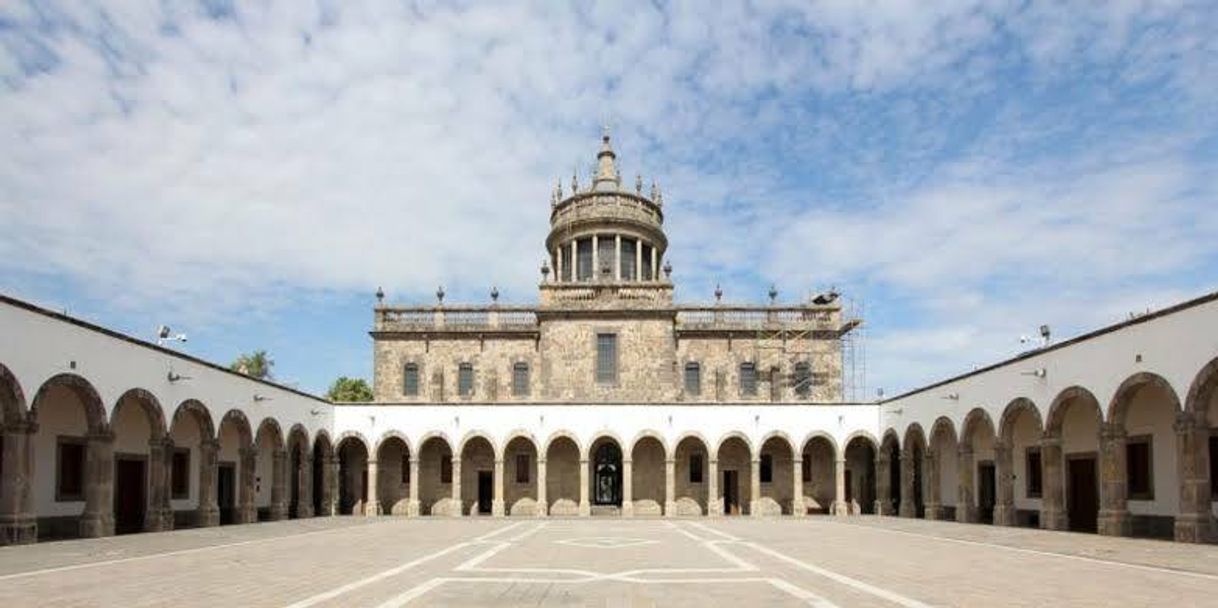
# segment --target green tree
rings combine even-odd
[[[251,353],[243,353],[230,365],[230,369],[248,376],[259,379],[270,379],[272,376],[271,372],[274,362],[269,356],[265,350],[258,350]]]
[[[361,378],[350,378],[343,376],[334,381],[326,394],[327,399],[336,402],[367,402],[373,400],[373,393],[367,382]]]

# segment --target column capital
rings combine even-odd
[[[1040,447],[1045,448],[1061,448],[1062,444],[1062,439],[1060,435],[1056,434],[1050,434],[1046,433],[1040,438],[1039,443]]]
[[[536,461],[539,466],[543,466],[547,464],[547,459],[543,457],[544,458],[538,458]]]
[[[85,436],[86,441],[93,443],[113,443],[115,439],[115,433],[108,428],[103,430],[97,430],[88,432]]]
[[[1109,422],[1100,424],[1099,433],[1099,437],[1101,441],[1122,441],[1126,439],[1127,435],[1125,428],[1121,425],[1116,423]]]
[[[957,449],[957,454],[961,457],[969,457],[973,455],[973,449],[971,445],[965,444],[960,444]]]
[[[1173,428],[1176,433],[1180,434],[1193,432],[1202,427],[1203,417],[1196,412],[1190,411],[1177,412],[1173,424]]]
[[[258,448],[251,446],[247,446],[239,448],[239,455],[243,458],[256,458],[258,454]]]
[[[627,464],[631,465],[633,464],[633,460],[632,458],[624,457],[622,460],[623,465],[627,465]]]
[[[201,451],[210,450],[218,452],[221,447],[219,440],[211,438],[200,440],[199,446]]]
[[[38,426],[37,422],[26,419],[17,422],[5,424],[0,432],[6,435],[13,434],[32,434],[37,432]]]

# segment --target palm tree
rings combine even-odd
[[[229,366],[232,370],[257,379],[267,379],[271,378],[271,369],[275,362],[270,358],[265,350],[257,350],[252,353],[246,354],[242,354]]]

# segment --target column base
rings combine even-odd
[[[834,501],[832,504],[831,511],[833,515],[841,517],[849,515],[850,507],[849,509],[849,504],[843,501]]]
[[[492,500],[492,517],[497,517],[501,518],[505,516],[506,513],[505,508],[505,504],[503,500]]]
[[[708,501],[706,517],[718,518],[724,516],[724,506],[721,498]]]
[[[287,518],[287,509],[285,505],[279,504],[272,504],[269,509],[268,519],[271,521],[279,521]]]
[[[976,523],[979,521],[978,510],[976,506],[970,505],[960,506],[958,505],[955,513],[957,523]]]
[[[935,504],[927,504],[924,508],[924,519],[929,520],[939,520],[943,519],[944,512],[942,506]]]
[[[37,521],[33,516],[25,515],[9,516],[0,521],[0,546],[30,544],[37,542]]]
[[[666,517],[677,517],[677,505],[676,501],[666,501],[664,505],[664,511],[663,515]]]
[[[421,513],[421,504],[419,500],[408,500],[407,505],[407,517],[419,517]]]
[[[910,500],[901,500],[898,506],[898,513],[899,517],[908,518],[916,518],[916,505]]]
[[[1068,524],[1065,512],[1058,509],[1051,509],[1042,508],[1040,512],[1040,528],[1047,530],[1065,531],[1068,527]]]
[[[996,505],[994,508],[994,525],[1001,526],[1014,526],[1016,523],[1015,510],[1013,505]]]
[[[211,506],[209,507],[201,507],[195,510],[195,525],[199,527],[215,527],[220,525],[220,512],[218,506]]]
[[[364,504],[364,516],[377,516],[382,515],[382,507],[379,501],[370,501]]]
[[[144,532],[159,532],[165,530],[164,523],[164,514],[162,510],[158,509],[149,509],[145,515],[143,529]]]
[[[590,504],[586,502],[581,502],[578,506],[578,517],[590,517],[591,511]]]
[[[792,502],[792,513],[791,513],[793,517],[802,517],[806,516],[806,506],[803,500],[799,498],[795,498]]]
[[[625,518],[629,518],[634,516],[634,506],[633,501],[626,501],[624,500],[621,506],[621,516]]]
[[[1098,515],[1097,522],[1097,530],[1098,534],[1108,536],[1128,537],[1132,535],[1132,524],[1130,515],[1127,510],[1105,510],[1101,509]]]
[[[544,518],[548,517],[548,508],[547,504],[543,501],[536,501],[535,516],[539,518]]]
[[[874,514],[881,516],[891,516],[893,513],[890,501],[876,500],[874,503]]]
[[[296,518],[310,518],[314,517],[313,509],[311,504],[306,504],[302,503],[297,506],[296,513]]]
[[[1194,543],[1210,543],[1214,536],[1213,518],[1207,513],[1200,514],[1190,513],[1178,515],[1175,519],[1174,528],[1174,538],[1177,542]]]
[[[236,523],[243,524],[251,524],[257,522],[257,509],[252,504],[239,507],[236,518]]]
[[[95,538],[115,535],[115,524],[112,515],[108,514],[83,514],[79,522],[79,529],[81,538]]]

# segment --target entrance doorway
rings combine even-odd
[[[217,477],[217,501],[220,514],[220,525],[228,525],[234,523],[235,519],[236,497],[236,467],[234,463],[228,462],[218,464]]]
[[[738,472],[734,470],[725,470],[723,473],[723,502],[724,514],[733,515],[741,515],[741,506],[739,501]]]
[[[493,476],[493,472],[489,471],[478,471],[477,484],[477,510],[479,514],[490,514],[492,510]]]
[[[290,460],[290,471],[289,475],[290,489],[289,512],[289,518],[299,518],[300,503],[300,473],[302,464],[299,450],[293,450]]]
[[[597,450],[594,463],[594,490],[593,503],[597,505],[607,505],[620,506],[622,501],[622,476],[621,453],[616,444],[606,443]]]
[[[1068,471],[1067,480],[1067,508],[1069,529],[1072,531],[1097,532],[1098,492],[1098,485],[1096,459],[1094,455],[1067,456]]]
[[[116,534],[124,534],[138,532],[143,529],[146,506],[146,459],[142,456],[116,456],[115,463],[114,506],[115,530]]]
[[[978,468],[978,518],[981,523],[992,524],[994,520],[994,508],[996,501],[996,476],[994,464],[990,461],[980,462]]]

